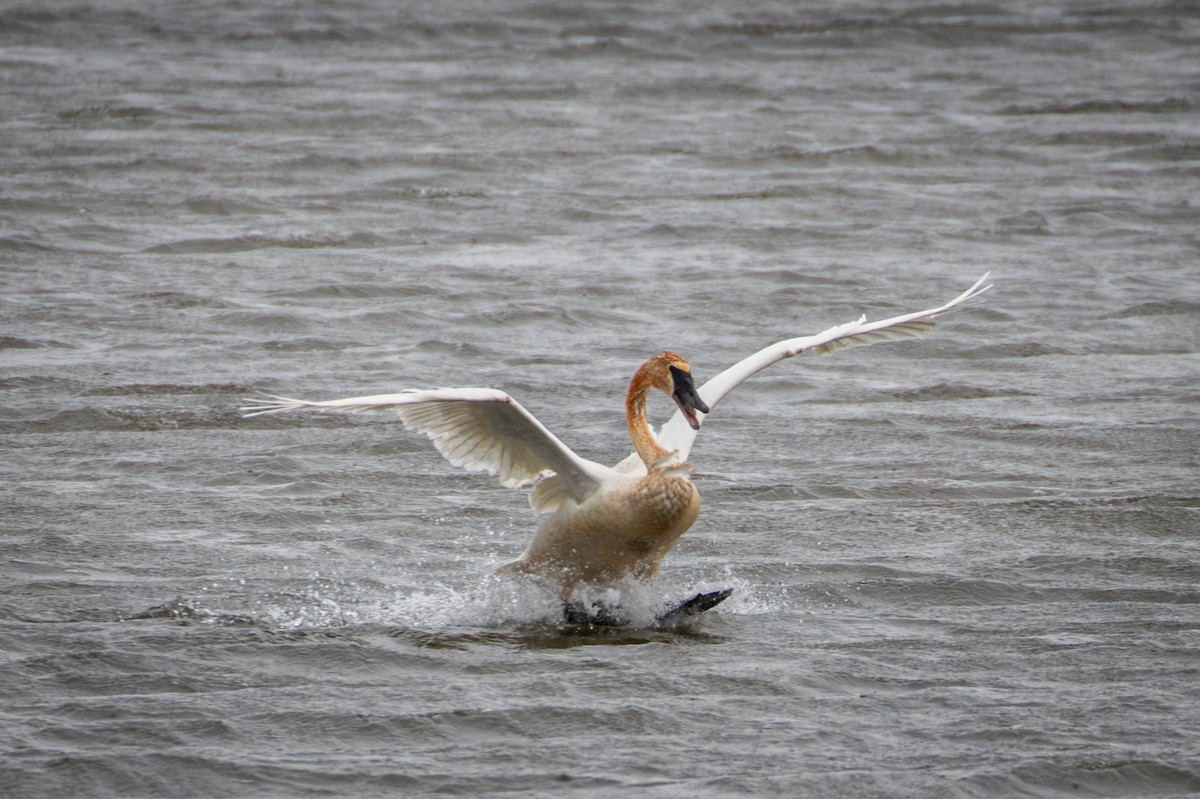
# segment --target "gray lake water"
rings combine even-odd
[[[1200,381],[1200,9],[1188,2],[880,2],[290,3],[83,1],[3,4],[0,34],[0,794],[16,797],[448,796],[615,797],[1167,796],[1200,793]],[[710,417],[691,456],[705,508],[654,584],[619,588],[632,607],[726,586],[735,596],[685,630],[564,631],[552,596],[491,573],[521,552],[538,523],[521,493],[452,467],[393,418],[305,414],[242,420],[241,397],[264,391],[321,399],[432,386],[503,387],[581,454],[611,464],[628,453],[621,403],[632,370],[663,348],[685,354],[700,381],[774,340],[941,304],[990,269],[997,284],[983,305],[946,317],[925,339],[779,363],[741,387]]]

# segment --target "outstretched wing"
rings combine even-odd
[[[703,384],[697,391],[710,410],[732,390],[752,375],[781,360],[803,353],[822,355],[858,346],[919,337],[934,326],[934,317],[962,307],[992,287],[985,284],[991,272],[984,274],[973,286],[946,304],[930,309],[869,323],[864,315],[855,321],[830,328],[818,334],[780,341],[746,358]],[[686,460],[697,433],[688,423],[681,412],[677,412],[663,427],[658,436],[661,445],[668,450],[678,450],[680,458]],[[619,471],[637,470],[638,462],[635,456],[622,462],[615,467]]]
[[[508,487],[520,487],[550,473],[557,475],[556,485],[564,487],[570,496],[581,502],[613,473],[609,468],[578,456],[505,392],[479,388],[414,390],[391,394],[356,397],[327,401],[309,401],[278,397],[251,399],[240,411],[248,417],[306,408],[341,412],[395,411],[407,429],[425,433],[448,462],[471,471],[487,471],[499,477],[501,483]]]

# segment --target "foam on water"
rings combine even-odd
[[[275,630],[314,630],[373,625],[439,633],[453,630],[512,631],[531,625],[563,625],[563,602],[555,587],[539,579],[498,575],[482,576],[471,584],[419,583],[416,575],[392,576],[397,582],[385,584],[370,578],[329,578],[315,574],[285,581],[237,578],[206,585],[201,593],[131,614],[128,618],[165,618],[213,624],[252,624]],[[583,587],[570,600],[584,607],[617,609],[630,628],[652,628],[660,615],[683,600],[705,592],[733,588],[733,596],[712,613],[755,615],[776,613],[788,605],[777,589],[727,571],[726,580],[706,574],[702,580],[688,580],[673,574],[651,583],[630,579],[602,587]]]

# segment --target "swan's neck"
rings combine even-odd
[[[661,467],[664,457],[673,454],[660,446],[655,438],[646,416],[647,395],[652,387],[652,379],[649,373],[649,363],[644,365],[636,372],[630,385],[626,400],[626,415],[627,425],[634,450],[646,466],[648,472]]]

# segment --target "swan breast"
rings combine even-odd
[[[551,576],[561,581],[566,592],[583,583],[596,583],[614,580],[629,574],[643,578],[654,577],[676,541],[694,522],[700,510],[700,498],[695,486],[681,469],[657,470],[641,478],[630,476],[615,482],[578,505],[568,502],[544,522],[524,555],[509,567],[514,570]]]

